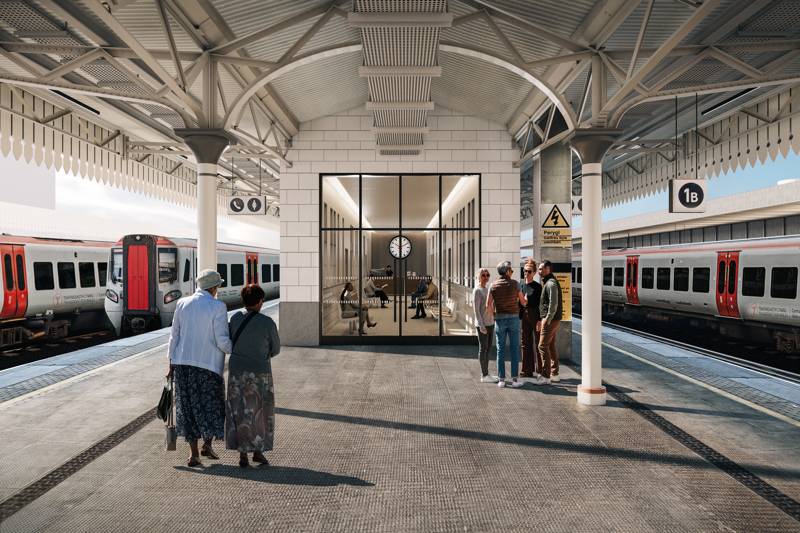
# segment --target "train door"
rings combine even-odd
[[[739,252],[718,252],[717,278],[716,291],[718,312],[723,316],[727,316],[736,318],[740,318],[738,307],[737,293],[738,287],[738,268]]]
[[[125,296],[126,306],[129,311],[146,311],[150,309],[149,300],[149,271],[148,248],[147,244],[130,244],[127,250],[127,264]]]
[[[640,304],[638,296],[638,270],[639,256],[627,256],[626,283],[626,294],[629,303]]]
[[[4,298],[0,311],[0,316],[7,318],[24,317],[27,307],[28,291],[25,267],[25,255],[23,246],[0,245],[0,256],[2,256],[2,263]]]

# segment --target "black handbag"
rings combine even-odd
[[[170,379],[167,386],[165,386],[162,392],[161,398],[157,407],[157,414],[158,418],[166,422],[169,414],[172,408],[173,397],[172,393],[171,384],[171,379]]]

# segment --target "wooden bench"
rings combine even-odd
[[[441,312],[443,327],[446,333],[446,324],[456,321],[457,315],[458,301],[451,298],[446,298],[443,302],[444,309]],[[431,307],[428,309],[433,320],[438,320],[440,311],[438,307]]]

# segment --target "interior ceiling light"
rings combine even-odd
[[[744,96],[760,88],[761,87],[753,87],[744,90],[700,112],[700,115],[705,115],[714,111]]]

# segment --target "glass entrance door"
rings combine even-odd
[[[479,176],[403,175],[321,176],[320,248],[321,344],[446,344],[475,342],[471,304],[474,271],[480,262],[479,215]]]

